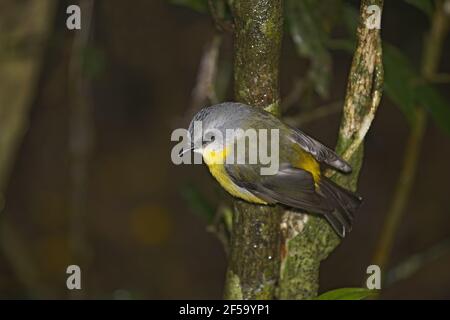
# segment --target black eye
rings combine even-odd
[[[202,141],[203,146],[204,146],[212,142],[214,142],[215,139],[216,141],[216,137],[212,135],[209,137],[205,137],[205,140]]]
[[[209,140],[207,137],[207,140],[203,140],[202,143],[203,147],[204,146],[214,141],[215,141],[215,137],[213,134],[210,138],[209,136]]]

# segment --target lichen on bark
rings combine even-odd
[[[367,8],[372,5],[377,5],[382,10],[383,0],[362,0],[360,8],[360,20],[357,32],[357,44],[353,59],[349,77],[336,150],[350,163],[353,169],[352,173],[348,175],[326,172],[335,182],[348,189],[355,191],[363,158],[363,139],[372,121],[381,98],[381,90],[383,78],[383,69],[381,55],[381,43],[379,29],[366,27],[366,22],[371,13]],[[279,287],[277,293],[279,299],[309,299],[317,296],[319,285],[319,272],[320,264],[339,244],[340,240],[324,219],[312,215],[300,234],[293,238],[284,238],[283,243],[285,255],[282,256]]]
[[[281,0],[235,0],[232,4],[232,12],[235,24],[235,64],[234,68],[235,88],[235,94],[237,99],[248,104],[256,107],[269,108],[274,113],[279,114],[279,59],[281,48],[282,29],[283,17]]]
[[[259,206],[237,200],[235,204],[229,261],[225,291],[225,299],[307,299],[315,297],[318,293],[320,264],[336,247],[341,241],[325,220],[317,216],[288,212],[283,213],[281,207]],[[266,109],[279,116],[279,81],[278,74],[282,32],[282,0],[230,0],[235,26],[235,60],[234,73],[236,99],[249,105]],[[371,13],[367,10],[370,5],[377,5],[381,12],[383,0],[361,0],[360,21],[357,32],[358,40],[349,77],[343,113],[336,150],[352,165],[353,170],[350,176],[326,172],[336,183],[355,191],[363,157],[363,140],[372,121],[381,98],[381,88],[383,77],[380,34],[378,29],[367,28],[365,22]]]
[[[255,107],[263,108],[279,116],[279,60],[283,27],[282,0],[235,0],[230,2],[235,26],[235,56],[234,69],[235,91],[236,100]],[[280,260],[280,226],[282,209],[278,207],[254,205],[236,199],[233,223],[228,270],[224,296],[228,299],[273,299],[279,276]]]

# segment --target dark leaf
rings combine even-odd
[[[341,288],[326,292],[322,294],[315,298],[315,300],[360,300],[365,299],[369,297],[374,296],[380,291],[376,290],[372,290],[365,288]]]
[[[400,108],[410,123],[413,124],[415,120],[415,107],[417,107],[415,99],[415,88],[414,83],[418,83],[418,77],[416,72],[405,55],[403,55],[398,49],[393,46],[388,44],[384,44],[383,53],[383,59],[385,71],[384,84],[384,89],[387,94]]]
[[[195,186],[191,185],[187,185],[182,188],[181,193],[183,197],[192,211],[207,219],[207,223],[211,223],[215,215],[216,211],[212,205],[208,201]]]
[[[434,120],[439,127],[449,134],[450,134],[450,105],[437,90],[433,86],[429,85],[419,85],[416,89],[416,97],[418,105],[425,108],[431,115]]]
[[[308,75],[314,86],[316,92],[323,97],[328,95],[331,67],[331,56],[326,46],[330,25],[326,23],[327,19],[324,19],[326,6],[321,6],[320,2],[309,0],[288,0],[286,3],[286,17],[290,33],[299,55],[310,59],[311,63],[311,67]],[[327,1],[328,6],[327,11],[331,6]],[[338,3],[334,0],[333,3]]]
[[[385,81],[385,90],[388,95],[402,110],[410,122],[413,123],[415,119],[415,107],[425,107],[439,127],[450,134],[450,106],[434,86],[430,84],[424,83],[410,61],[396,48],[391,45],[385,44],[384,49]]]
[[[358,25],[359,18],[359,14],[358,10],[354,7],[347,3],[346,3],[342,6],[341,10],[342,12],[341,16],[342,22],[344,25],[348,35],[353,39],[357,38],[356,37],[356,32]]]
[[[429,17],[431,18],[433,11],[433,2],[430,0],[404,0],[404,1],[413,6],[417,8],[423,12]]]

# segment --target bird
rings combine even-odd
[[[200,109],[192,118],[188,130],[190,141],[189,148],[181,152],[192,151],[201,154],[203,161],[208,167],[211,174],[228,193],[235,197],[251,203],[262,205],[281,205],[299,212],[320,215],[324,217],[339,236],[343,238],[352,228],[355,213],[363,200],[360,196],[338,185],[325,176],[323,172],[325,166],[344,173],[351,173],[352,167],[332,150],[300,130],[285,123],[277,117],[263,109],[235,102],[225,102]],[[249,138],[241,133],[249,129],[270,131],[275,129],[278,134],[278,167],[275,173],[263,175],[261,169],[264,165],[260,161],[249,163],[249,152],[245,149],[244,161],[226,161],[230,153],[236,154],[236,146],[238,142]],[[201,123],[202,130],[195,130],[195,122]],[[216,133],[209,137],[205,136],[207,131]],[[254,142],[249,142],[249,148],[257,146]],[[217,140],[215,135],[223,137]]]

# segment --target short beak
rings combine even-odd
[[[193,146],[189,147],[191,148],[185,149],[180,150],[179,155],[181,157],[186,153],[190,152],[190,151],[194,150],[194,147]]]

